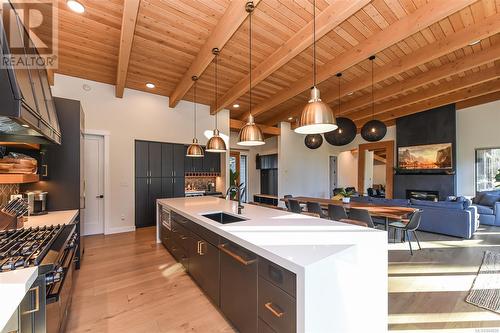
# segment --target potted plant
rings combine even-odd
[[[337,194],[342,197],[342,201],[345,205],[346,204],[350,203],[350,198],[353,196],[354,192],[350,191],[349,192],[344,189]]]
[[[498,172],[495,177],[496,183],[497,183],[496,188],[500,188],[500,170],[499,168]]]

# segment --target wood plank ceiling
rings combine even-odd
[[[371,96],[371,66],[365,55],[373,50],[376,56],[374,63],[374,112],[376,118],[391,124],[397,117],[458,101],[463,107],[498,99],[500,94],[500,0],[316,0],[317,14],[329,18],[317,24],[322,29],[317,44],[318,69],[323,100],[331,104],[337,115],[351,118],[360,126],[372,117]],[[248,19],[245,12],[235,13],[230,0],[140,0],[124,87],[167,96],[176,95],[175,100],[192,100],[192,90],[185,79],[198,74],[198,102],[212,106],[214,112],[218,110],[214,104],[214,67],[206,53],[213,47],[207,41],[217,41],[221,50],[219,61],[219,100],[225,103],[219,106],[229,108],[232,119],[246,120],[249,107],[248,83]],[[253,23],[253,75],[258,78],[253,91],[257,122],[271,126],[283,121],[295,122],[308,98],[312,64],[311,36],[304,33],[304,27],[312,22],[312,0],[257,0]],[[124,6],[124,0],[81,0],[87,11],[79,15],[66,8],[65,0],[59,0],[59,73],[111,84],[118,83],[117,74]],[[342,72],[339,110],[337,70]],[[219,24],[235,30],[222,37]],[[157,88],[147,89],[146,82],[153,82]],[[280,62],[272,54],[290,58]]]

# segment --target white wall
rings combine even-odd
[[[191,142],[193,134],[193,106],[191,102],[181,101],[175,109],[168,108],[168,98],[161,96],[129,89],[125,89],[124,98],[120,99],[115,97],[115,86],[62,75],[56,75],[52,92],[54,96],[80,100],[86,117],[86,129],[110,131],[110,137],[110,219],[108,227],[109,232],[131,230],[134,226],[134,140],[138,139],[165,142],[170,142],[187,144]],[[203,133],[207,130],[214,130],[214,117],[209,115],[209,107],[204,105],[198,105],[198,124],[197,137],[202,145],[208,140]],[[226,109],[219,114],[219,128],[222,133],[227,135],[229,131],[229,115]],[[91,91],[86,91],[81,87],[85,84],[91,87]]]
[[[373,184],[377,185],[381,184],[385,186],[386,184],[386,165],[384,164],[375,164],[373,168]]]
[[[475,106],[457,111],[457,195],[471,196],[475,195],[475,149],[479,148],[500,147],[500,101],[497,101],[489,103]]]
[[[256,170],[256,155],[259,154],[261,155],[274,154],[278,153],[278,137],[272,137],[265,140],[266,144],[261,146],[249,147],[245,147],[237,145],[238,133],[234,132],[231,132],[230,139],[230,150],[232,150],[240,152],[240,155],[247,155],[248,171],[248,184],[247,188],[248,192],[248,202],[253,201],[253,194],[260,194],[260,170]],[[278,188],[280,185],[278,182]]]

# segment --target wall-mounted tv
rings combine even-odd
[[[441,169],[445,170],[449,170],[453,168],[452,153],[452,143],[445,143],[443,144],[435,144],[414,146],[398,147],[398,165],[399,169],[414,170]]]

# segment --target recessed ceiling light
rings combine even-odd
[[[68,0],[67,2],[67,6],[73,11],[80,14],[85,12],[85,7],[79,2],[75,0]]]
[[[294,119],[293,117],[288,117],[289,122],[290,121]]]
[[[346,95],[350,96],[353,95],[354,92],[350,92]]]
[[[481,40],[477,40],[475,41],[474,41],[468,44],[469,46],[473,46],[481,42]]]
[[[29,125],[23,124],[20,126],[27,128],[29,128]]]
[[[235,108],[239,108],[241,106],[238,104],[233,104],[234,109]]]
[[[146,82],[146,87],[150,89],[151,89],[155,88],[155,84],[154,84],[150,82],[148,82],[147,84]]]

